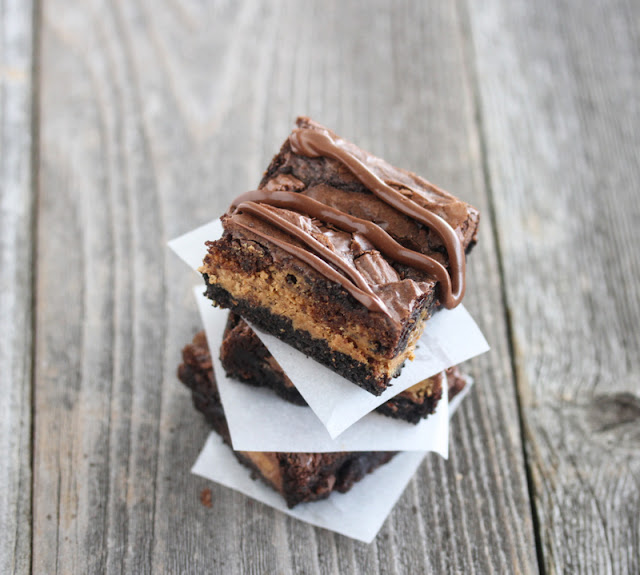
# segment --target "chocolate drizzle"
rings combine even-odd
[[[261,189],[243,194],[234,201],[235,213],[244,212],[266,222],[305,245],[306,249],[274,237],[270,234],[238,222],[238,225],[271,242],[305,262],[327,278],[340,284],[355,298],[370,310],[390,315],[386,306],[374,292],[361,273],[306,231],[277,214],[273,208],[288,209],[322,221],[343,231],[364,236],[384,255],[400,263],[423,271],[432,276],[440,283],[442,303],[448,308],[456,307],[462,299],[465,291],[465,257],[462,242],[451,225],[435,213],[426,209],[386,183],[324,130],[296,129],[289,138],[292,153],[309,157],[329,157],[345,165],[360,182],[382,202],[434,231],[440,236],[449,257],[451,276],[443,265],[431,257],[404,247],[373,222],[358,218],[297,192]]]
[[[237,210],[253,215],[288,233],[305,244],[312,250],[320,254],[339,269],[351,279],[353,283],[346,281],[346,278],[317,256],[297,246],[277,239],[258,230],[249,228],[250,231],[274,243],[289,253],[296,256],[331,280],[341,284],[350,291],[353,296],[370,310],[389,314],[387,307],[371,289],[362,275],[356,270],[347,265],[344,261],[312,236],[281,217],[267,207],[259,204],[255,201],[244,201],[237,205]],[[264,198],[262,202],[268,202],[270,198]],[[248,226],[237,224],[247,230]]]

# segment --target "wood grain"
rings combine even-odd
[[[488,212],[463,18],[454,4],[410,2],[222,2],[197,4],[178,0],[80,3],[52,0],[44,5],[42,66],[41,201],[39,206],[34,471],[34,572],[130,573],[195,572],[256,573],[318,573],[537,572],[536,557],[496,250],[490,218],[484,219],[481,242],[471,259],[468,304],[491,341],[493,352],[471,364],[478,387],[456,418],[449,463],[429,456],[371,547],[301,523],[238,494],[191,476],[188,471],[208,432],[175,378],[180,349],[199,327],[190,287],[196,279],[166,249],[166,240],[218,215],[235,195],[253,187],[299,113],[308,114],[392,162],[415,170]],[[211,488],[213,509],[204,507],[198,498],[203,487]]]
[[[502,256],[518,383],[544,568],[547,573],[640,573],[640,330],[639,252],[640,234],[640,166],[638,159],[640,116],[640,79],[639,4],[623,1],[582,3],[577,1],[537,2],[492,0],[481,5],[469,2],[492,199]]]
[[[28,573],[30,569],[31,541],[31,392],[33,324],[32,293],[33,212],[34,198],[32,171],[32,106],[33,92],[32,79],[34,52],[33,5],[30,1],[12,0],[0,3],[0,329],[2,333],[0,348],[0,454],[3,460],[0,469],[0,573]]]

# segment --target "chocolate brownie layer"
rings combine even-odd
[[[326,498],[334,491],[346,492],[358,481],[394,456],[395,452],[292,453],[242,452],[233,451],[238,460],[252,470],[257,477],[282,494],[290,509],[299,503],[314,501]],[[211,359],[203,332],[195,336],[193,343],[183,349],[183,362],[178,369],[178,376],[185,385],[191,389],[194,406],[204,415],[206,420],[227,444],[231,445],[228,427],[211,367]]]
[[[257,386],[269,387],[286,400],[299,405],[307,404],[287,376],[261,341],[244,320],[230,312],[219,357],[229,377]],[[438,374],[419,383],[406,390],[379,407],[377,411],[387,416],[407,421],[416,424],[422,419],[435,411],[436,406],[442,395],[442,375]],[[453,369],[447,372],[453,377]]]
[[[227,323],[220,352],[220,360],[225,370],[230,377],[257,387],[266,387],[271,389],[285,400],[298,405],[306,405],[305,401],[298,391],[286,376],[273,357],[245,321],[235,314],[230,313]]]
[[[232,309],[375,394],[382,392],[412,354],[430,312],[439,305],[456,306],[464,292],[464,254],[476,241],[478,211],[411,173],[391,167],[304,117],[271,164],[258,190],[241,196],[222,219],[225,232],[221,239],[210,243],[201,270],[209,286],[207,293],[218,305]]]

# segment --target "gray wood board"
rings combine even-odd
[[[472,257],[467,302],[490,340],[494,351],[470,364],[478,386],[455,419],[450,462],[429,457],[370,547],[296,521],[227,489],[191,476],[188,471],[208,433],[175,376],[181,348],[200,327],[190,288],[198,280],[165,247],[167,240],[219,214],[235,195],[253,187],[300,112],[308,114],[391,161],[422,174],[489,212],[461,16],[450,3],[322,2],[240,2],[197,5],[179,2],[76,3],[53,0],[44,4],[42,66],[41,193],[38,240],[34,530],[34,571],[39,572],[198,572],[265,573],[536,572],[537,566],[519,423],[509,353],[499,271],[490,218],[484,217],[481,240]],[[212,490],[213,509],[202,506],[198,495],[205,486]]]
[[[27,573],[30,569],[31,528],[31,415],[32,317],[33,185],[32,170],[32,121],[33,9],[31,1],[13,0],[0,3],[0,329],[3,337],[0,346],[0,453],[2,457],[0,468],[0,573]]]
[[[640,573],[640,304],[639,271],[640,168],[638,157],[640,122],[640,46],[639,39],[640,5],[636,2],[538,2],[493,0],[482,4],[469,2],[479,82],[488,171],[504,271],[522,413],[545,571],[549,573]]]

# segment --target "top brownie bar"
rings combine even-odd
[[[476,242],[479,211],[412,173],[396,168],[362,150],[308,118],[299,118],[295,128],[271,163],[257,190],[239,196],[221,219],[225,232],[220,240],[207,242],[208,252],[200,269],[207,285],[207,296],[220,306],[228,308],[290,344],[374,394],[379,395],[399,373],[405,360],[413,358],[413,352],[428,317],[440,306],[456,307],[464,295],[465,255]]]

